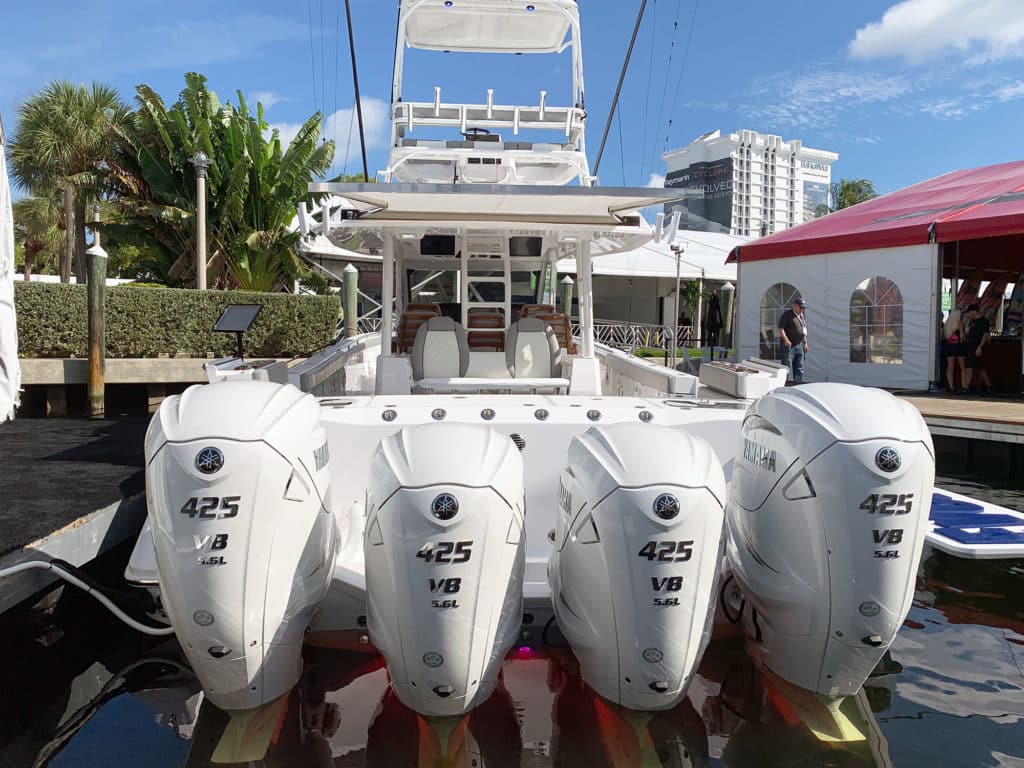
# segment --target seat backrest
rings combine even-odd
[[[559,313],[544,313],[535,316],[549,324],[554,332],[560,347],[568,354],[576,354],[576,348],[573,339],[571,322],[567,315]]]
[[[497,314],[503,318],[504,316],[504,311],[502,308],[484,307],[470,307],[468,310],[468,317],[472,317],[475,315],[488,315]]]
[[[520,318],[524,318],[533,316],[544,313],[553,313],[555,308],[551,305],[543,304],[527,304],[522,306],[520,313]]]
[[[521,319],[512,325],[507,332],[505,346],[506,362],[516,378],[557,378],[561,376],[562,352],[554,332],[549,324],[536,317],[528,317]]]
[[[421,325],[432,317],[436,317],[437,313],[431,310],[406,310],[401,315],[399,319],[396,347],[397,352],[401,353],[410,351],[418,330]]]
[[[427,312],[431,312],[435,315],[441,315],[441,310],[440,305],[436,303],[407,303],[404,308],[406,311]]]
[[[429,378],[455,378],[464,376],[469,364],[469,351],[467,335],[464,327],[447,317],[432,317],[419,326],[410,354],[414,380]]]
[[[493,311],[487,312],[471,310],[468,320],[468,341],[470,349],[487,349],[500,352],[504,350],[505,337],[504,326],[504,319],[501,313]]]

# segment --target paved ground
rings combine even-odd
[[[22,419],[0,425],[0,555],[56,531],[80,517],[144,490],[144,435],[149,422],[147,416],[104,420],[76,419]]]

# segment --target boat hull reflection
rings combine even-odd
[[[358,766],[501,768],[516,766],[670,767],[789,765],[889,766],[888,745],[873,718],[871,704],[886,682],[872,678],[865,690],[844,702],[844,713],[869,736],[864,742],[834,745],[816,739],[786,692],[757,667],[738,637],[712,641],[687,696],[673,709],[655,712],[629,711],[599,696],[586,684],[571,650],[566,646],[521,647],[509,653],[493,695],[465,717],[425,718],[408,709],[393,693],[383,661],[356,633],[314,633],[307,642],[303,678],[291,695],[262,766],[318,768]],[[206,768],[228,718],[207,701],[201,709],[185,768]]]

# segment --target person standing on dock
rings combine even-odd
[[[783,363],[791,368],[792,376],[794,384],[803,384],[804,362],[805,356],[808,351],[805,311],[807,304],[804,299],[799,297],[792,300],[791,309],[782,314],[778,323],[781,344],[780,351],[780,357]]]
[[[953,307],[943,325],[944,353],[946,357],[946,371],[948,390],[951,394],[957,392],[956,385],[956,368],[959,367],[959,376],[961,387],[966,388],[965,356],[966,352],[966,334],[960,310]]]
[[[977,303],[968,305],[967,312],[970,323],[967,333],[966,361],[967,365],[963,391],[965,393],[969,392],[976,370],[980,375],[984,394],[991,394],[991,383],[988,375],[983,366],[983,350],[990,340],[991,323],[981,312]]]

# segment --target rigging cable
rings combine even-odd
[[[621,111],[616,114],[618,125],[619,153],[620,157],[620,166],[622,181],[622,186],[626,186],[625,170],[624,163],[624,146],[622,134],[621,115]]]
[[[696,0],[686,43],[684,49],[680,71],[672,104],[672,111],[668,122],[665,141],[663,148],[663,154],[667,151],[668,143],[676,109],[678,105],[678,98],[689,50],[691,40],[695,25],[696,18],[700,3],[700,0]]]
[[[677,0],[675,19],[673,23],[673,31],[665,74],[665,79],[663,87],[663,91],[657,119],[656,128],[660,126],[664,112],[664,105],[667,94],[667,90],[678,29],[678,22],[681,4],[681,0]],[[652,157],[650,162],[649,171],[645,171],[645,175],[649,172],[653,172],[656,162],[656,157]],[[655,140],[655,149],[656,147],[656,138]]]
[[[627,72],[628,66],[648,0],[642,0],[622,67],[616,90],[612,102],[592,172],[592,176],[597,176],[605,145],[612,120],[615,114],[624,79]]]
[[[649,48],[649,69],[648,78],[643,110],[643,127],[642,131],[643,141],[639,165],[641,173],[640,181],[640,185],[644,184],[643,166],[646,161],[647,155],[647,147],[649,131],[648,126],[650,96],[653,74],[654,51],[657,29],[656,10],[657,12],[657,0],[653,0],[651,32],[651,42]]]
[[[313,103],[314,111],[317,111],[317,97],[314,47],[313,38],[313,30],[311,6],[311,0],[307,0],[307,5],[308,25],[310,46],[311,58],[311,80],[313,95]]]
[[[324,0],[320,0],[320,24],[319,28],[320,42],[321,68],[321,102],[324,113],[323,120],[326,125],[327,113],[326,90],[325,46],[325,21]]]
[[[363,119],[356,63],[356,56],[350,8],[350,0],[345,0],[346,17],[348,26],[348,30],[353,77],[356,110],[358,117],[360,140],[362,155],[364,181],[369,182]]]
[[[333,140],[335,147],[335,160],[337,156],[337,130],[338,122],[337,118],[338,104],[338,87],[340,67],[340,56],[339,51],[341,40],[341,18],[340,9],[336,12],[337,30],[336,42],[334,46],[335,60],[334,91],[332,115],[333,119]]]

